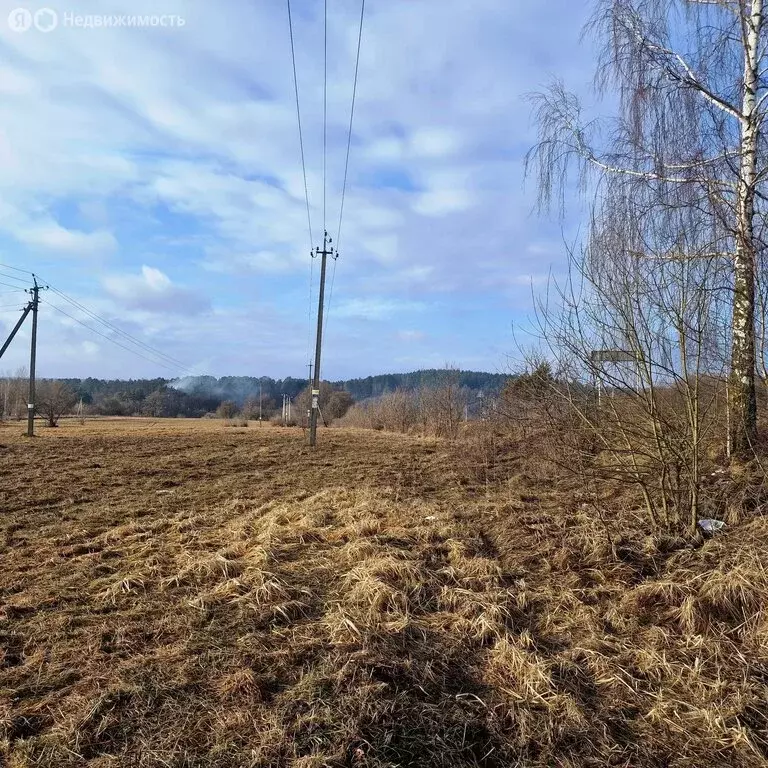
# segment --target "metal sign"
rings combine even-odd
[[[590,358],[593,363],[608,363],[631,362],[637,360],[637,356],[624,350],[613,350],[607,349],[605,350],[595,350],[591,352]]]

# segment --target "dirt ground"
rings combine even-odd
[[[757,515],[710,541],[686,545],[665,536],[618,539],[612,553],[598,521],[577,494],[531,468],[523,445],[513,452],[498,483],[478,482],[469,452],[460,445],[376,432],[324,429],[316,452],[307,448],[302,432],[262,425],[234,428],[217,421],[131,419],[65,423],[28,441],[19,423],[0,424],[0,763],[9,766],[159,767],[322,766],[768,766],[768,525]]]

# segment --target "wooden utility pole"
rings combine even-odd
[[[32,290],[32,328],[29,379],[28,418],[27,437],[34,437],[34,420],[36,407],[35,403],[36,397],[35,386],[36,364],[37,328],[39,301],[39,287],[36,279],[33,275],[34,284]]]
[[[314,363],[314,374],[311,395],[310,433],[309,442],[311,447],[316,447],[317,423],[319,409],[320,379],[324,304],[325,286],[327,263],[327,257],[338,258],[338,253],[328,246],[333,242],[326,230],[324,234],[323,249],[317,247],[312,255],[321,257],[321,268],[318,309],[316,348]]]

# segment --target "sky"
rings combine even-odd
[[[588,92],[595,54],[579,37],[592,3],[572,0],[367,0],[343,220],[339,223],[361,0],[328,0],[326,179],[323,175],[324,14],[322,0],[291,0],[313,240],[309,233],[299,144],[287,8],[285,0],[107,0],[40,3],[0,0],[0,264],[0,336],[11,330],[24,303],[22,269],[37,273],[51,289],[41,294],[37,375],[44,377],[169,378],[183,374],[305,376],[313,353],[319,266],[308,254],[322,242],[324,223],[341,256],[330,265],[322,376],[333,380],[453,364],[464,369],[505,371],[532,312],[532,297],[565,263],[565,243],[579,230],[579,218],[536,213],[536,181],[524,177],[524,156],[537,137],[526,95],[558,77],[576,92]],[[28,364],[30,327],[28,321],[0,362],[0,371],[9,372]],[[95,18],[145,15],[165,16],[165,26],[98,26]],[[61,293],[148,346],[138,347],[91,318]]]

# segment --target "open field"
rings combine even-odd
[[[501,482],[490,487],[474,480],[460,446],[377,432],[325,430],[317,453],[305,447],[301,432],[264,426],[226,428],[218,421],[102,421],[41,430],[34,442],[21,438],[21,424],[0,425],[0,765],[104,768],[115,766],[302,766],[768,766],[768,524],[756,515],[713,540],[686,547],[668,537],[620,539],[615,559],[590,509],[568,488],[530,469],[524,445],[508,459]]]

